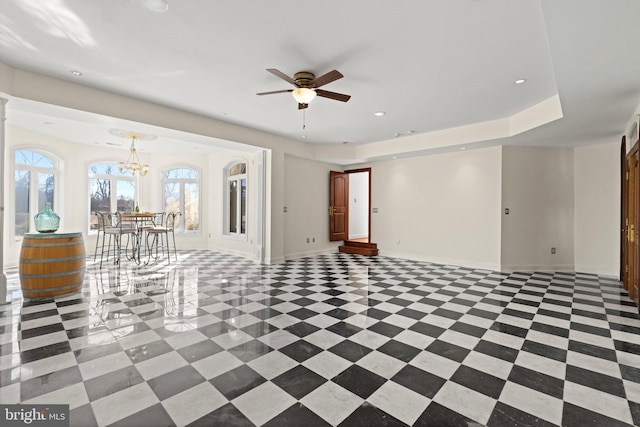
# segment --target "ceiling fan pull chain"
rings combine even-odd
[[[304,130],[306,127],[306,109],[304,109],[302,110],[303,114],[303,124],[302,129]]]

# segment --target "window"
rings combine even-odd
[[[135,196],[136,182],[134,177],[127,172],[120,172],[117,163],[102,163],[89,166],[90,213],[91,211],[89,230],[96,230],[98,222],[95,212],[130,212],[134,210],[135,204]]]
[[[247,186],[246,163],[236,163],[229,166],[226,170],[226,218],[225,231],[227,235],[246,236],[247,212]]]
[[[15,188],[14,197],[14,214],[15,218],[14,227],[15,236],[23,236],[26,232],[35,231],[33,221],[34,215],[42,210],[46,203],[50,203],[52,210],[55,210],[55,189],[58,173],[56,160],[43,153],[29,150],[16,150],[14,158]]]
[[[165,171],[163,178],[164,197],[165,203],[164,212],[181,212],[180,223],[176,225],[176,229],[185,232],[192,232],[199,231],[199,199],[200,175],[197,170],[190,168],[176,168]]]

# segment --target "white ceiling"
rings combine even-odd
[[[510,117],[558,94],[564,118],[504,140],[489,142],[534,145],[574,145],[618,142],[640,101],[640,54],[635,50],[640,38],[640,0],[327,0],[312,3],[298,0],[237,0],[230,2],[203,0],[168,0],[169,10],[161,14],[147,9],[145,0],[3,0],[0,21],[0,61],[19,68],[185,110],[313,144],[366,144]],[[204,141],[194,136],[21,100],[14,100],[7,106],[9,123],[84,143],[127,143],[108,134],[110,128],[117,127],[160,135],[159,142],[188,141],[196,150]],[[256,93],[293,87],[264,70],[275,67],[290,76],[299,71],[310,71],[318,76],[336,68],[345,76],[322,89],[352,95],[348,103],[317,97],[303,115],[289,93],[256,97]],[[232,143],[215,141],[225,148],[240,148]],[[153,150],[176,144],[155,144]],[[515,79],[527,79],[526,83],[516,86]],[[73,76],[70,70],[79,70],[83,76]],[[377,110],[387,114],[376,118]]]

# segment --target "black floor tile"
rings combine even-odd
[[[435,340],[425,349],[428,351],[439,355],[458,362],[462,362],[466,357],[470,351],[470,350],[464,348],[444,341],[439,340]]]
[[[415,427],[474,427],[479,426],[479,424],[460,414],[433,401],[413,425]]]
[[[289,426],[294,427],[294,426],[315,427],[328,427],[332,426],[313,412],[308,409],[300,403],[296,403],[281,413],[264,424],[263,427],[285,427]]]
[[[535,416],[512,407],[501,402],[497,402],[495,407],[487,424],[487,427],[554,427],[555,425]]]
[[[145,381],[133,365],[128,367],[124,368],[84,381],[85,388],[90,401],[92,402],[96,400],[124,389]]]
[[[176,351],[188,362],[191,363],[220,352],[224,350],[224,349],[212,341],[208,340],[204,340],[194,344],[184,347]]]
[[[359,407],[341,423],[340,422],[339,427],[370,427],[374,426],[397,427],[403,427],[407,425],[392,416],[370,404],[365,402]]]
[[[255,425],[248,419],[236,408],[230,403],[229,403],[215,410],[195,421],[187,425],[187,427],[211,427],[215,426],[226,427],[255,427]]]
[[[210,380],[209,380],[227,399],[232,400],[266,381],[267,380],[245,364],[236,368]]]
[[[458,369],[453,375],[450,380],[455,382],[468,388],[486,395],[495,399],[499,398],[506,381],[481,371],[462,365]]]
[[[567,368],[565,378],[566,380],[608,393],[621,397],[626,398],[626,396],[623,381],[613,377],[567,364]]]
[[[138,412],[110,425],[110,427],[125,427],[142,426],[165,427],[173,427],[175,424],[172,419],[162,405],[159,403]]]
[[[516,365],[512,369],[508,379],[510,381],[557,398],[562,399],[563,395],[564,381],[555,377],[533,370]]]
[[[352,362],[355,362],[365,356],[373,350],[369,348],[348,340],[340,342],[327,350],[339,356]]]
[[[563,407],[562,424],[563,427],[582,427],[587,426],[610,427],[629,427],[629,425],[601,414],[593,412],[587,409],[565,402]]]
[[[386,382],[385,378],[357,365],[352,365],[333,378],[332,381],[364,399],[366,399]]]
[[[431,399],[435,396],[435,395],[446,382],[447,381],[437,376],[419,369],[410,365],[407,365],[396,374],[391,380],[419,394]]]

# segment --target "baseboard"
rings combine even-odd
[[[573,265],[502,265],[498,271],[507,272],[570,272],[572,273],[576,271]]]
[[[500,271],[500,264],[483,263],[475,262],[467,260],[446,258],[431,257],[407,253],[380,250],[379,255],[385,257],[406,259],[416,261],[421,261],[436,264],[448,265],[472,268],[481,270],[494,271]]]
[[[314,256],[326,255],[336,253],[337,248],[326,248],[328,249],[323,249],[311,251],[302,252],[287,254],[285,254],[284,259],[286,261],[304,258]]]

